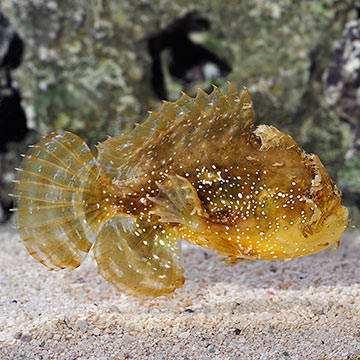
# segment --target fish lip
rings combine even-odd
[[[301,231],[304,237],[307,238],[312,235],[313,235],[313,230],[311,225],[307,225],[302,227]]]
[[[319,203],[314,203],[321,212],[320,216],[308,224],[316,233],[320,232],[321,230],[330,226],[333,221],[339,222],[343,222],[345,227],[349,220],[348,217],[349,209],[342,205],[341,194],[335,184],[332,188],[333,194],[329,200],[324,204],[320,207]]]
[[[303,234],[305,238],[308,238],[307,242],[312,243],[314,247],[315,247],[320,251],[332,246],[336,242],[339,244],[331,251],[335,251],[339,247],[340,239],[337,239],[330,237],[330,233],[334,232],[338,232],[341,227],[345,228],[348,221],[348,208],[342,206],[335,212],[333,212],[336,206],[336,205],[331,207],[326,216],[313,224],[310,224]],[[309,234],[309,228],[313,233],[314,235],[319,234],[319,232],[321,237],[322,238],[317,239],[316,236],[313,240],[305,235]],[[321,235],[324,231],[323,235]],[[324,236],[326,234],[328,236]]]
[[[335,201],[329,208],[327,212],[327,214],[323,219],[319,219],[322,221],[320,223],[321,227],[325,227],[329,225],[333,222],[333,217],[339,218],[338,219],[337,223],[338,222],[342,221],[345,227],[349,220],[348,218],[349,210],[349,209],[340,203],[339,209],[337,211],[336,208],[339,204],[338,205]]]
[[[320,218],[316,219],[312,222],[310,222],[305,225],[301,227],[301,231],[304,237],[307,238],[311,237],[311,236],[322,232],[322,231],[331,227],[333,223],[338,223],[339,225],[342,221],[345,227],[348,221],[348,208],[341,205],[338,210],[334,212],[338,204],[334,201],[331,205],[326,212],[323,211]],[[323,247],[323,245],[326,241],[322,243],[317,246]]]

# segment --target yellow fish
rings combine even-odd
[[[97,146],[98,154],[96,159],[85,143],[77,136],[69,132],[46,136],[25,155],[15,183],[16,221],[18,231],[31,255],[52,270],[77,268],[92,247],[100,274],[123,292],[141,297],[151,297],[168,294],[184,284],[184,270],[182,266],[180,240],[184,238],[190,242],[215,251],[233,264],[242,259],[289,259],[318,252],[338,242],[348,222],[348,209],[342,206],[340,193],[316,155],[308,154],[289,136],[271,126],[262,125],[254,128],[252,99],[246,88],[241,95],[230,82],[225,95],[216,86],[210,96],[199,90],[195,99],[184,94],[176,103],[165,102],[159,112],[151,113],[145,122],[126,135],[108,139]]]

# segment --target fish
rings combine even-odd
[[[16,177],[13,197],[15,201],[15,220],[18,232],[31,256],[51,270],[71,270],[78,267],[92,248],[100,274],[122,292],[142,298],[151,298],[168,294],[183,286],[185,280],[181,241],[184,239],[191,243],[214,251],[232,265],[244,260],[268,260],[291,259],[319,252],[339,242],[348,221],[348,209],[342,205],[341,194],[318,157],[308,153],[290,136],[270,125],[254,126],[254,111],[250,93],[245,86],[241,93],[229,82],[226,94],[216,87],[209,95],[199,89],[195,98],[184,94],[175,102],[164,102],[158,112],[151,112],[144,122],[136,125],[130,133],[108,139],[98,144],[96,157],[85,142],[75,134],[68,132],[61,134],[53,133],[44,137],[25,154]]]

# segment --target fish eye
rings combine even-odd
[[[307,199],[312,199],[313,197],[314,196],[310,194],[306,196],[309,198]]]

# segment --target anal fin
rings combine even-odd
[[[169,294],[184,284],[184,270],[181,264],[181,252],[180,241],[172,227],[153,222],[149,218],[143,219],[130,216],[118,216],[106,222],[98,235],[94,248],[95,258],[101,275],[122,291],[128,294],[140,297],[154,297]]]

